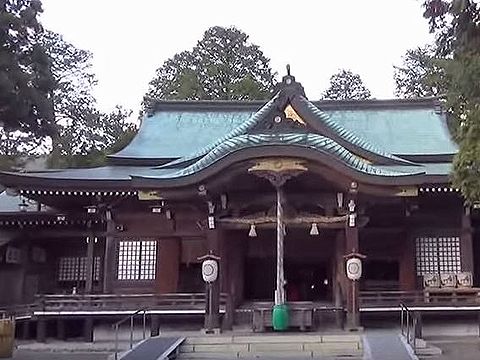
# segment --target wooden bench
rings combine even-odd
[[[289,317],[289,327],[298,327],[301,331],[305,331],[311,328],[313,324],[313,309],[310,307],[297,306],[293,307],[289,307],[288,311]],[[268,328],[273,327],[272,320],[272,314],[273,310],[272,307],[260,307],[258,308],[253,308],[252,328],[254,332],[264,332]]]

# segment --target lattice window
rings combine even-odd
[[[126,241],[120,241],[119,246],[117,276],[118,280],[154,280],[156,273],[157,245],[157,241],[153,240],[130,240]]]
[[[87,273],[87,262],[86,257],[61,257],[58,264],[58,281],[85,281]],[[100,277],[100,271],[101,261],[100,257],[95,257],[94,262],[93,275],[94,281],[99,281]]]
[[[417,275],[420,275],[436,273],[457,273],[461,271],[460,238],[458,237],[420,237],[416,239],[416,263]]]

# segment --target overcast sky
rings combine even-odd
[[[94,70],[99,80],[96,94],[100,107],[106,110],[118,104],[137,111],[142,98],[155,71],[164,61],[176,53],[193,47],[208,27],[216,25],[227,26],[234,25],[250,35],[250,41],[258,45],[271,60],[271,67],[279,73],[279,78],[284,75],[286,63],[291,64],[292,74],[304,85],[308,98],[315,100],[328,85],[329,77],[340,68],[348,68],[360,75],[375,98],[390,98],[394,96],[393,65],[400,64],[402,55],[409,49],[431,41],[427,22],[422,16],[421,0],[298,0],[294,1],[272,0],[191,0],[187,1],[175,0],[43,0],[44,10],[42,21],[45,27],[64,35],[65,39],[77,46],[91,51],[94,56]]]

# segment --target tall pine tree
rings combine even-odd
[[[148,92],[145,94],[142,105],[144,110],[151,109],[157,99],[210,100],[243,100],[268,99],[275,86],[275,74],[270,67],[269,60],[263,53],[258,46],[248,41],[249,36],[240,30],[233,27],[227,28],[216,26],[209,29],[204,33],[203,37],[192,50],[179,53],[166,61],[156,72],[155,76],[150,83]]]
[[[19,129],[28,132],[32,132],[38,135],[50,135],[54,133],[53,89],[55,88],[55,82],[50,68],[51,64],[49,57],[37,39],[43,30],[37,18],[42,11],[41,2],[37,0],[0,0],[0,7],[0,58],[0,126],[8,130]]]

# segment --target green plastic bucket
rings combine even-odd
[[[288,329],[288,308],[286,304],[280,304],[278,305],[274,305],[273,310],[272,317],[272,321],[273,329],[276,331],[283,331]]]

